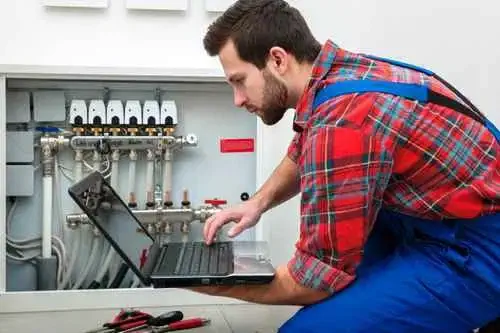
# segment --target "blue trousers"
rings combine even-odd
[[[436,332],[451,333],[471,332],[500,316],[500,214],[487,216],[473,220],[446,221],[442,222],[424,220],[382,210],[366,245],[364,259],[359,267],[357,280],[345,289],[319,303],[302,308],[280,328],[280,333],[314,333],[325,332],[340,333],[344,332],[357,333],[371,332],[412,333]]]

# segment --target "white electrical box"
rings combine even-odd
[[[108,8],[108,0],[42,0],[43,5],[50,7],[73,7],[94,8]]]
[[[111,125],[120,125],[124,124],[124,110],[122,101],[118,100],[111,100],[108,104],[106,114],[106,124]]]
[[[30,92],[8,92],[6,97],[7,117],[6,116],[7,123],[26,123],[30,121]]]
[[[128,0],[126,5],[128,9],[147,10],[166,10],[179,11],[183,11],[187,10],[188,6],[188,0]]]
[[[88,111],[87,106],[85,100],[74,100],[71,102],[70,109],[70,124],[75,125],[83,125],[88,123]]]
[[[65,120],[65,97],[63,92],[59,91],[34,91],[33,94],[33,116],[35,121],[42,122],[59,122]]]
[[[142,110],[141,106],[140,101],[136,100],[131,100],[126,102],[125,113],[125,121],[124,123],[128,125],[134,125],[143,124],[142,117]]]
[[[158,102],[153,100],[148,100],[144,102],[143,113],[143,123],[147,125],[159,125],[160,123],[160,110]]]
[[[89,105],[88,116],[88,122],[89,124],[100,125],[105,123],[106,119],[106,114],[105,105],[103,100],[91,100]]]
[[[205,0],[205,7],[206,11],[211,12],[223,12],[235,2],[234,0]]]
[[[177,108],[176,105],[175,101],[171,100],[166,100],[162,102],[161,109],[161,115],[160,113],[161,120],[161,124],[171,126],[176,126],[178,122]]]
[[[25,119],[29,115],[31,94],[40,116],[31,118],[28,126],[17,122],[7,124],[4,116],[4,153],[0,160],[6,167],[3,172],[7,179],[0,191],[4,201],[4,218],[0,220],[0,227],[12,240],[41,239],[28,247],[19,240],[7,246],[0,245],[0,312],[51,311],[93,307],[117,308],[130,303],[132,298],[143,302],[136,306],[155,306],[158,298],[163,306],[166,299],[185,301],[180,291],[169,289],[169,297],[151,296],[151,290],[138,283],[131,272],[124,274],[121,259],[111,250],[108,240],[94,230],[91,222],[68,194],[68,188],[94,170],[101,172],[131,211],[153,236],[161,241],[180,242],[185,240],[202,241],[203,223],[221,208],[238,204],[252,196],[256,192],[258,156],[254,147],[258,131],[256,117],[243,111],[235,111],[231,91],[221,75],[213,78],[200,77],[200,82],[178,76],[177,72],[171,75],[134,76],[129,73],[109,77],[104,74],[86,73],[82,67],[74,74],[50,74],[7,78],[0,88],[0,110],[4,104],[9,112],[20,111]],[[138,266],[146,244],[144,235],[135,229],[116,225],[115,235],[125,252]],[[42,255],[48,244],[53,249],[48,258],[59,264],[41,274],[40,263],[30,261],[29,257]],[[247,230],[234,240],[256,241],[257,230]],[[226,228],[217,237],[228,241]],[[114,297],[116,289],[131,290]],[[156,289],[154,295],[164,295]],[[83,297],[74,297],[76,291]],[[85,297],[91,291],[92,297]]]

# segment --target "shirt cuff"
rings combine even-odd
[[[299,284],[312,289],[326,291],[332,293],[338,292],[350,284],[355,278],[355,276],[333,267],[315,257],[297,250],[294,257],[288,262],[288,269],[293,279]]]

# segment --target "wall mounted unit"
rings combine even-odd
[[[183,11],[187,10],[188,6],[188,0],[127,0],[126,5],[128,9],[145,10],[164,10],[179,11]]]
[[[109,0],[42,0],[42,5],[49,7],[72,7],[93,8],[107,8]]]
[[[205,7],[206,11],[211,12],[215,12],[219,13],[224,11],[231,5],[236,1],[234,0],[205,0]]]

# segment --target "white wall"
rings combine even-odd
[[[43,7],[42,0],[22,0],[20,1],[0,1],[0,63],[18,64],[65,65],[155,67],[212,67],[216,65],[215,60],[205,56],[202,46],[202,39],[205,28],[214,16],[205,13],[203,0],[194,0],[190,2],[190,8],[185,12],[126,10],[126,0],[109,0],[109,8],[105,9]]]
[[[423,0],[415,2],[395,0],[307,1],[292,0],[303,12],[320,41],[330,37],[341,46],[353,50],[395,58],[430,68],[446,78],[475,102],[496,124],[500,125],[500,99],[498,79],[500,75],[500,45],[496,38],[500,29],[500,2],[492,0],[473,1],[455,0]],[[162,67],[217,67],[217,62],[205,55],[201,42],[206,27],[214,16],[205,13],[203,0],[191,0],[187,13],[141,12],[130,12],[125,9],[124,0],[111,0],[107,10],[44,9],[39,0],[0,1],[0,63],[13,64]],[[272,228],[266,231],[279,236],[274,243],[275,253],[280,252],[276,260],[282,263],[288,256],[296,236],[298,219],[297,200],[287,206],[277,209],[264,218]],[[262,127],[263,155],[264,164],[259,173],[259,184],[270,173],[281,157],[292,134],[289,119],[278,128]]]
[[[500,28],[500,2],[492,0],[473,1],[457,0],[422,0],[417,3],[394,0],[369,1],[363,0],[339,1],[317,1],[290,0],[302,10],[313,31],[321,41],[331,38],[341,46],[352,50],[396,58],[428,67],[441,74],[463,91],[499,124],[500,112],[494,112],[500,101],[497,79],[500,75],[500,45],[495,38]],[[100,66],[167,67],[218,67],[217,61],[207,56],[202,47],[203,34],[215,15],[205,12],[205,0],[189,0],[189,9],[185,12],[128,11],[125,7],[125,0],[109,0],[110,7],[106,9],[84,9],[46,8],[41,5],[42,0],[21,0],[17,1],[0,1],[0,64],[81,65]]]

